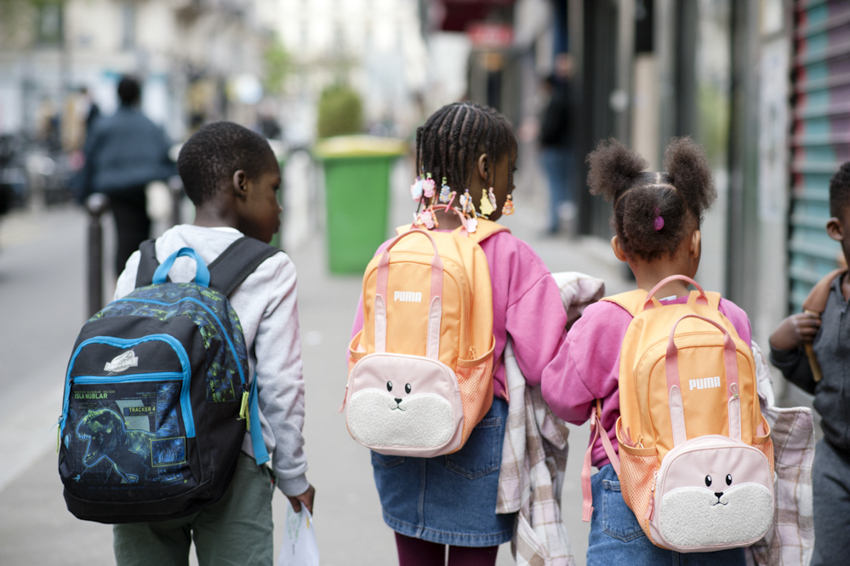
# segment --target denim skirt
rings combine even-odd
[[[510,540],[512,536],[515,514],[499,515],[495,514],[504,432],[508,410],[508,403],[501,399],[494,399],[491,409],[474,429],[464,447],[456,453],[430,458],[387,456],[372,452],[374,476],[386,524],[400,534],[442,544],[472,547],[496,546]]]
[[[701,553],[680,553],[655,546],[647,538],[634,514],[624,501],[621,491],[618,477],[611,464],[603,466],[591,479],[593,509],[587,555],[587,566],[609,566],[615,564],[627,564],[631,566],[746,566],[746,560],[743,548]]]

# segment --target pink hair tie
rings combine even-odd
[[[656,216],[654,220],[654,227],[655,231],[660,231],[664,226],[664,219],[660,214],[660,210],[656,207],[654,210]]]

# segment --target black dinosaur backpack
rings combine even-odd
[[[247,426],[250,432],[258,465],[268,461],[257,409],[256,380],[248,377],[248,356],[241,326],[227,296],[265,260],[281,250],[245,236],[229,246],[208,268],[193,248],[182,248],[159,265],[156,259],[153,239],[143,243],[135,290],[105,307],[82,326],[67,368],[62,412],[59,423],[59,452],[58,465],[68,509],[78,518],[106,523],[147,522],[186,516],[218,500],[224,493],[233,475]],[[171,283],[166,276],[178,256],[192,256],[198,265],[193,283]]]

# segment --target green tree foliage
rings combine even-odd
[[[282,91],[284,81],[291,70],[291,57],[278,37],[275,37],[267,47],[263,55],[265,68],[264,90],[268,93],[274,95],[279,95]]]
[[[318,106],[318,120],[317,129],[318,137],[322,138],[339,135],[359,133],[362,129],[363,115],[362,101],[360,95],[348,85],[338,84],[329,87],[322,91]]]

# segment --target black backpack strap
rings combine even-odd
[[[156,270],[160,264],[156,257],[155,244],[155,239],[149,239],[142,242],[139,248],[140,256],[135,285],[136,288],[147,286],[152,284],[152,279]]]
[[[271,246],[253,238],[243,236],[235,241],[212,262],[208,266],[210,273],[210,288],[217,290],[227,297],[237,287],[264,261],[282,250]]]

